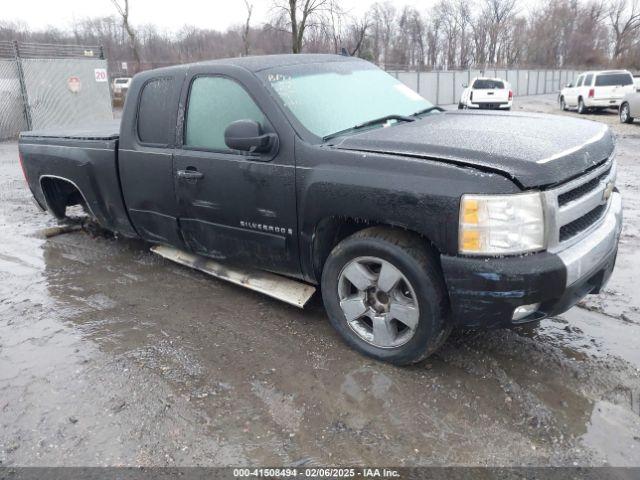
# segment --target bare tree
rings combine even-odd
[[[469,30],[472,20],[471,7],[467,0],[457,0],[455,7],[455,17],[460,37],[460,44],[458,60],[458,66],[462,68],[468,67],[471,61],[471,43],[469,40]]]
[[[249,55],[250,49],[250,24],[253,8],[253,4],[250,4],[248,0],[244,0],[245,5],[247,10],[247,16],[244,27],[242,33],[242,38],[243,42],[244,52],[243,52],[245,56]]]
[[[638,40],[638,35],[640,35],[640,5],[638,0],[613,0],[609,8],[608,15],[613,35],[614,44],[613,45],[613,55],[614,59],[618,59],[625,53],[632,48],[634,44],[639,45]]]
[[[383,3],[377,3],[373,5],[372,10],[373,19],[377,36],[378,46],[378,55],[375,61],[386,65],[392,63],[391,52],[396,29],[396,11],[394,6],[390,2],[386,1]]]
[[[118,0],[111,0],[117,11],[120,16],[121,16],[124,29],[129,37],[130,45],[136,64],[136,69],[139,69],[141,64],[135,32],[131,26],[129,22],[129,0],[123,0],[121,5]]]
[[[275,0],[274,7],[286,16],[291,36],[291,51],[299,54],[302,50],[304,42],[305,31],[317,18],[321,13],[330,10],[331,4],[330,0]]]
[[[365,40],[368,31],[371,25],[370,22],[369,17],[366,13],[365,16],[360,20],[356,19],[351,23],[350,27],[350,42],[351,46],[349,52],[350,55],[353,56],[357,55],[360,51]]]
[[[499,43],[506,27],[509,19],[515,12],[516,0],[485,0],[485,13],[488,24],[488,57],[487,59],[489,63],[496,63],[500,61],[497,55],[500,47]]]
[[[111,0],[119,13],[109,17],[77,20],[67,29],[50,28],[33,32],[25,25],[0,20],[0,39],[34,42],[103,45],[111,73],[120,73],[121,61],[131,61],[131,71],[173,64],[251,54],[257,55],[306,50],[310,52],[339,52],[343,47],[352,55],[357,55],[388,67],[438,67],[460,68],[517,65],[524,66],[558,67],[592,65],[596,67],[620,66],[640,70],[640,0],[547,0],[536,8],[521,13],[517,11],[516,0],[438,0],[433,8],[422,12],[413,7],[396,8],[389,0],[373,4],[364,15],[357,17],[342,10],[340,0],[278,0],[278,12],[265,24],[256,27],[252,0],[243,0],[247,9],[246,21],[224,32],[187,26],[175,32],[166,32],[151,24],[134,27],[130,24],[130,0]],[[482,8],[471,8],[477,1]]]

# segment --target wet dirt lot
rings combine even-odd
[[[39,232],[56,222],[33,207],[18,164],[16,143],[0,143],[0,460],[3,465],[314,465],[330,464],[408,466],[417,465],[640,465],[640,294],[637,283],[640,264],[640,124],[620,128],[613,113],[590,116],[611,123],[618,135],[619,185],[625,201],[625,223],[616,270],[606,290],[563,315],[527,329],[454,334],[439,353],[418,366],[399,368],[369,360],[348,349],[331,329],[317,298],[304,312],[154,257],[145,243],[75,232],[45,240]],[[557,112],[552,95],[516,100],[516,108]]]

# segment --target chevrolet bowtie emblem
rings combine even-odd
[[[606,202],[611,196],[613,192],[614,188],[614,184],[612,181],[608,181],[606,185],[604,191],[603,190],[602,200]]]

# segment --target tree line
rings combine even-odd
[[[27,42],[66,43],[103,46],[112,72],[122,70],[122,62],[127,62],[128,73],[159,66],[235,56],[283,53],[343,53],[367,59],[387,68],[434,69],[504,66],[557,68],[568,67],[620,67],[640,69],[640,0],[546,0],[533,6],[520,0],[440,0],[429,9],[422,10],[409,6],[399,6],[389,1],[374,3],[363,15],[355,15],[341,7],[338,0],[274,0],[269,19],[253,19],[253,4],[246,0],[246,21],[224,31],[186,26],[174,32],[165,31],[152,24],[132,25],[129,20],[131,8],[135,8],[135,0],[112,0],[115,12],[111,17],[79,19],[65,29],[30,30],[26,24],[0,22],[0,40],[17,40]]]

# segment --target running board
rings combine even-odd
[[[151,251],[165,258],[175,262],[198,270],[223,280],[259,292],[302,309],[316,291],[315,287],[305,283],[287,278],[276,274],[255,269],[246,269],[225,265],[208,258],[183,251],[172,247],[161,245],[151,246]]]

